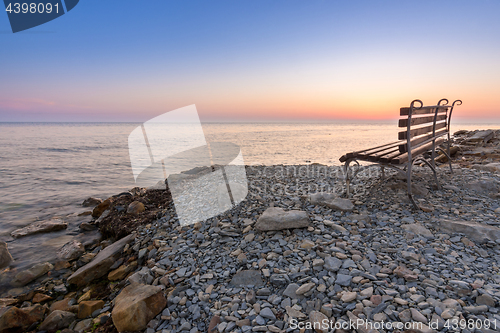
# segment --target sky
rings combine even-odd
[[[498,121],[500,117],[500,2],[492,0],[466,1],[430,1],[238,0],[223,1],[117,0],[82,0],[72,11],[46,24],[18,33],[12,33],[6,12],[0,14],[0,121],[91,121],[142,122],[169,111],[195,103],[202,121],[248,121],[357,120],[374,121],[397,118],[399,108],[418,98],[430,106],[442,98],[463,100],[463,104],[453,112],[457,119],[479,122]]]

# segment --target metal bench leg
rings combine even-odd
[[[436,168],[432,166],[432,164],[428,161],[424,159],[419,159],[419,161],[421,161],[428,165],[431,169],[433,172],[435,180],[437,187],[438,191],[440,189],[440,185],[438,180]]]
[[[414,200],[412,193],[411,179],[412,167],[412,163],[411,160],[408,164],[407,172],[407,176],[408,196],[410,201],[413,205],[415,209],[419,209],[419,208]]]
[[[350,196],[350,187],[349,170],[349,165],[351,161],[352,160],[347,160],[344,165],[344,177],[346,185],[346,197],[349,198]]]
[[[450,145],[450,139],[448,139],[447,150],[447,151],[449,166],[451,174],[453,174],[452,164],[451,162]]]
[[[381,165],[381,180],[384,180],[385,178],[385,167]]]

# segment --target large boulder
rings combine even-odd
[[[490,241],[494,241],[500,238],[500,228],[493,226],[478,223],[469,221],[456,221],[443,219],[439,221],[438,227],[441,231],[449,233],[461,233],[465,234],[467,238],[477,243],[484,243]]]
[[[0,242],[0,269],[4,268],[10,265],[10,264],[13,260],[13,259],[8,249],[7,243],[3,242]]]
[[[354,205],[352,203],[349,199],[338,198],[335,194],[331,193],[320,192],[310,195],[309,199],[311,204],[325,206],[332,209],[343,211],[351,211],[354,209]]]
[[[161,312],[167,304],[167,300],[165,297],[161,288],[156,286],[134,284],[126,287],[121,292],[114,300],[114,306],[111,317],[118,332],[131,331],[141,331],[146,329],[148,322]]]
[[[10,234],[14,238],[18,238],[39,233],[43,233],[57,231],[62,230],[67,228],[67,223],[59,219],[52,219],[50,220],[38,221],[27,226],[23,228],[15,230]]]
[[[80,268],[67,279],[68,283],[80,286],[86,285],[93,280],[101,277],[108,273],[108,272],[125,246],[135,238],[135,234],[131,234],[110,245],[98,253],[91,262]]]
[[[0,333],[9,332],[24,331],[35,322],[40,322],[43,318],[46,311],[46,308],[39,304],[36,305],[20,309],[14,306],[5,307],[0,309]]]
[[[285,211],[281,208],[275,207],[270,207],[264,211],[264,213],[260,216],[255,225],[255,229],[262,231],[267,231],[289,229],[309,227],[310,223],[309,218],[306,212],[297,210]]]
[[[53,265],[48,262],[44,262],[46,263],[41,263],[37,264],[26,270],[24,270],[16,274],[14,278],[11,283],[14,286],[23,286],[27,284],[41,276],[45,275],[48,272],[53,269]]]

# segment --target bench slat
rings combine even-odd
[[[429,142],[429,143],[423,145],[415,149],[412,149],[412,156],[415,156],[419,155],[432,148],[433,142]],[[408,154],[407,152],[391,159],[390,162],[392,164],[397,164],[395,165],[403,164],[407,162],[408,162]],[[441,137],[436,140],[435,145],[437,146],[444,142],[444,138]]]
[[[427,126],[410,130],[410,138],[411,138],[425,134],[430,133],[432,133],[433,129],[433,125],[429,125],[431,126]],[[403,132],[399,132],[398,136],[399,140],[406,140],[407,138],[407,131],[401,131]],[[435,128],[436,130],[447,127],[447,123],[446,122],[442,122],[440,123],[436,123]]]
[[[412,118],[410,124],[410,126],[419,125],[429,123],[433,123],[434,121],[434,116],[425,116],[427,117]],[[406,119],[400,119],[399,122],[399,127],[407,127],[408,123],[408,118],[404,118]],[[436,121],[439,121],[446,120],[447,116],[446,114],[441,114],[436,117]]]
[[[428,107],[423,107],[419,109],[415,109],[412,111],[412,115],[420,115],[431,114],[435,114],[436,108],[436,106],[426,106]],[[410,108],[408,107],[404,107],[400,108],[400,116],[408,116]],[[448,108],[448,106],[441,106],[440,108],[439,106],[438,114],[442,113],[447,112]]]
[[[374,147],[368,149],[357,151],[348,153],[344,155],[339,159],[341,163],[342,162],[345,162],[347,159],[352,158],[355,156],[359,156],[359,154],[375,150],[379,149],[384,147],[393,146],[400,143],[399,141],[395,142],[394,142],[386,144],[380,146]]]
[[[411,140],[411,146],[413,147],[417,147],[419,143],[420,144],[432,138],[433,134],[431,132],[430,134]],[[444,135],[447,134],[447,129],[445,128],[435,132],[435,137],[439,137]],[[407,150],[407,141],[402,141],[405,143],[400,144],[399,149],[401,153],[405,153]]]

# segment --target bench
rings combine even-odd
[[[365,161],[381,166],[383,179],[385,167],[397,170],[405,175],[407,180],[408,194],[410,201],[416,209],[419,209],[412,195],[411,181],[412,167],[415,163],[423,162],[432,169],[438,189],[439,189],[435,163],[436,149],[445,154],[449,162],[450,172],[453,173],[450,155],[450,119],[455,105],[462,105],[462,100],[456,100],[450,106],[448,99],[441,99],[436,105],[424,106],[421,100],[413,100],[409,107],[401,107],[398,127],[405,129],[398,133],[398,141],[372,148],[345,154],[340,158],[340,162],[344,163],[344,174],[347,197],[350,197],[350,182],[360,170],[358,161]],[[350,176],[349,166],[353,162],[357,163],[359,169]],[[438,146],[444,142],[447,135],[447,151]],[[424,155],[430,150],[430,158]]]

